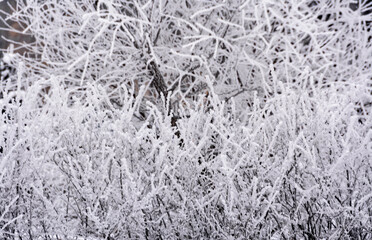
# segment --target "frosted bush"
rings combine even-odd
[[[0,237],[11,239],[64,239],[81,237],[88,239],[371,239],[372,172],[371,99],[371,61],[370,4],[366,1],[268,1],[166,1],[121,1],[117,0],[75,1],[19,1],[16,11],[6,17],[24,26],[24,32],[34,37],[35,43],[21,45],[29,51],[23,56],[9,51],[7,61],[17,71],[1,79],[0,176]]]

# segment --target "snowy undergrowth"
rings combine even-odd
[[[367,239],[371,237],[372,170],[371,143],[371,48],[368,15],[357,15],[371,8],[359,2],[359,11],[353,11],[345,1],[231,1],[227,2],[179,1],[68,1],[47,1],[29,1],[9,17],[27,25],[27,29],[35,38],[35,43],[29,46],[30,56],[11,55],[6,61],[18,71],[1,82],[2,96],[0,106],[2,110],[0,134],[0,236],[7,238],[46,239],[76,237],[91,239],[303,239]]]

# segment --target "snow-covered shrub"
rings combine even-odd
[[[30,51],[25,57],[9,52],[4,59],[18,71],[1,82],[0,175],[0,237],[30,239],[42,238],[131,239],[302,239],[367,239],[371,237],[372,225],[371,207],[372,201],[371,71],[372,57],[369,4],[365,1],[269,1],[198,1],[186,0],[124,1],[114,0],[82,1],[29,0],[18,2],[18,10],[7,17],[25,27],[24,33],[33,34],[34,44],[22,45]]]

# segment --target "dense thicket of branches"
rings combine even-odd
[[[372,5],[367,1],[259,0],[206,1],[192,0],[65,0],[19,1],[17,10],[7,17],[25,28],[23,33],[33,35],[35,42],[21,45],[29,51],[23,56],[9,52],[3,57],[6,63],[17,70],[14,74],[2,74],[0,107],[2,111],[0,129],[0,238],[14,239],[63,239],[78,237],[94,239],[372,239],[372,163],[371,72],[372,54],[370,25]]]

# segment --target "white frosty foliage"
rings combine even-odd
[[[371,68],[372,56],[370,25],[371,21],[371,6],[365,1],[268,1],[199,1],[187,0],[121,1],[117,0],[79,1],[30,0],[18,2],[18,10],[8,17],[26,28],[23,32],[35,37],[35,43],[21,45],[29,51],[25,56],[8,53],[6,63],[16,69],[16,74],[9,67],[1,73],[0,172],[0,237],[22,239],[81,237],[87,239],[364,239],[371,238],[372,168]]]

